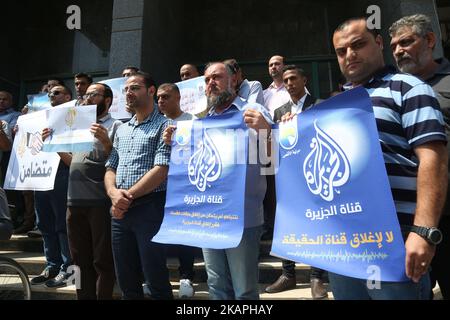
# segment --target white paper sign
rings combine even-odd
[[[102,81],[100,82],[108,85],[113,91],[113,101],[111,106],[109,112],[114,119],[118,119],[123,120],[130,119],[132,118],[132,114],[126,111],[126,97],[124,91],[125,85],[127,78],[123,77],[122,78],[118,78]]]
[[[44,142],[43,151],[46,152],[85,152],[92,151],[94,142],[94,137],[90,131],[92,124],[96,122],[96,115],[97,105],[91,105],[89,106],[78,106],[74,107],[70,106],[59,106],[46,111],[47,113],[47,128],[51,128],[53,130],[51,136]]]
[[[182,111],[187,113],[196,114],[200,113],[206,109],[207,105],[207,99],[205,93],[205,76],[200,77],[196,78],[177,83],[175,84],[179,87],[181,96],[180,106]]]
[[[5,181],[4,189],[13,190],[23,190],[46,191],[53,190],[55,179],[59,164],[60,158],[57,153],[45,153],[41,152],[42,146],[41,132],[47,126],[46,111],[41,111],[19,117],[17,124],[19,129],[16,135],[6,176]]]

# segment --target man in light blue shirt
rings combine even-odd
[[[266,177],[261,174],[262,165],[258,164],[248,164],[247,169],[245,197],[244,222],[244,231],[241,242],[237,248],[225,249],[203,249],[203,252],[208,279],[210,298],[214,300],[259,300],[259,271],[258,266],[260,243],[263,221],[263,201],[266,189]],[[263,105],[255,103],[250,103],[237,96],[235,89],[237,81],[236,76],[231,68],[220,62],[208,64],[205,73],[206,93],[208,104],[208,112],[206,116],[215,116],[240,111],[244,112],[244,120],[250,130],[249,135],[256,136],[260,130],[270,131],[272,122],[270,115]],[[166,143],[170,143],[170,138],[175,130],[173,126],[165,130],[164,139]]]
[[[264,98],[263,89],[261,83],[257,81],[250,81],[244,78],[242,70],[239,65],[235,59],[224,60],[224,63],[229,66],[235,75],[237,79],[236,89],[238,96],[250,103],[257,103],[264,106]]]

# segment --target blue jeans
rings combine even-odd
[[[381,289],[368,289],[366,280],[357,279],[331,273],[329,273],[329,279],[331,288],[335,299],[338,300],[428,300],[430,295],[429,293],[431,289],[429,273],[422,277],[418,284],[411,281],[405,282],[381,282]]]
[[[65,272],[71,264],[71,259],[68,241],[66,223],[67,201],[68,177],[68,169],[59,169],[56,177],[54,190],[42,192],[35,191],[35,203],[38,229],[42,232],[43,239],[44,253],[46,258],[47,268],[55,272],[59,270]]]
[[[227,249],[203,249],[203,252],[208,279],[208,283],[210,298],[214,300],[259,300],[259,270],[258,266],[259,258],[260,240],[263,228],[261,225],[260,227],[250,228],[244,229],[243,236],[241,242],[237,248]]]
[[[173,298],[172,290],[169,278],[169,272],[166,263],[166,245],[152,242],[152,240],[159,230],[162,222],[165,202],[165,192],[152,194],[152,201],[132,208],[127,212],[123,220],[112,219],[112,242],[114,262],[116,271],[116,277],[124,300],[140,300],[144,298],[142,285],[143,281],[142,273],[150,288],[152,298],[157,299],[169,300]]]

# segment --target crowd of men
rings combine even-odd
[[[284,56],[276,55],[269,59],[268,70],[273,82],[265,91],[260,82],[247,80],[236,59],[209,63],[204,70],[208,110],[196,115],[185,113],[180,109],[180,90],[173,82],[157,86],[150,75],[131,66],[123,70],[127,108],[134,116],[126,123],[113,119],[108,112],[113,100],[112,89],[103,83],[94,83],[88,74],[75,75],[76,105],[97,105],[97,122],[90,127],[95,139],[93,151],[85,153],[62,153],[54,190],[43,192],[24,192],[24,223],[13,231],[4,192],[0,189],[0,239],[8,239],[12,232],[20,234],[31,230],[35,224],[42,234],[47,265],[42,274],[31,281],[33,285],[43,284],[52,288],[66,285],[69,274],[66,269],[73,264],[81,269],[81,288],[77,290],[78,299],[111,299],[116,280],[125,299],[143,299],[145,291],[154,299],[173,299],[166,258],[167,246],[149,241],[158,231],[163,220],[167,179],[171,150],[170,144],[177,122],[242,111],[244,121],[251,132],[270,131],[274,123],[289,120],[322,102],[309,94],[306,73],[296,65],[285,65]],[[404,238],[406,254],[405,267],[409,282],[382,282],[380,288],[368,289],[366,281],[311,268],[311,294],[314,299],[325,299],[328,295],[324,282],[328,278],[334,299],[406,299],[427,300],[433,297],[432,289],[438,281],[444,299],[450,296],[448,262],[450,226],[448,196],[448,152],[447,136],[450,123],[450,63],[446,58],[434,59],[433,52],[438,40],[431,27],[430,19],[423,14],[400,18],[389,29],[391,48],[397,67],[385,65],[383,42],[378,30],[369,29],[364,18],[352,18],[340,24],[333,34],[333,43],[340,69],[347,82],[342,91],[362,85],[370,95],[390,184]],[[203,248],[210,298],[228,300],[259,299],[259,252],[261,239],[271,239],[276,202],[274,177],[260,175],[261,164],[248,164],[245,191],[244,230],[241,242],[236,248],[223,250]],[[19,113],[12,108],[12,95],[0,90],[0,149],[3,155],[1,172],[4,176]],[[194,296],[194,247],[176,246],[180,264],[180,296],[186,298]],[[268,294],[296,288],[295,261],[283,261],[283,271],[278,280],[265,289]],[[41,91],[48,92],[52,108],[72,100],[72,92],[61,80],[51,78]],[[201,75],[195,65],[187,64],[180,68],[180,77],[183,82]],[[43,141],[50,136],[52,127],[42,131]],[[270,149],[271,140],[267,139],[265,146]]]

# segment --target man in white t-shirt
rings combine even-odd
[[[184,113],[180,108],[180,101],[181,97],[179,89],[177,85],[171,83],[167,83],[162,85],[158,88],[157,95],[158,106],[161,112],[168,118],[176,122],[179,121],[183,121],[195,119],[193,115],[188,113]],[[194,262],[196,249],[192,247],[179,245],[175,245],[172,247],[176,250],[180,265],[179,271],[180,275],[180,287],[179,294],[180,298],[191,298],[194,294],[193,280],[194,278]]]

